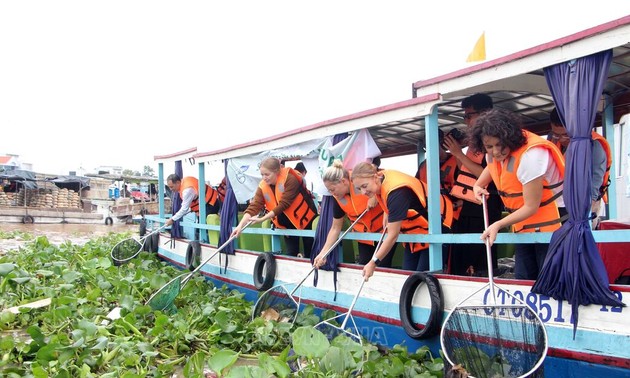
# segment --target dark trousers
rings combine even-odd
[[[460,275],[480,275],[480,272],[486,275],[488,270],[485,244],[453,244],[451,248],[449,264],[451,274]],[[453,233],[476,233],[480,234],[485,230],[484,222],[482,217],[476,217],[469,216],[465,217],[460,217],[454,226]],[[497,256],[497,245],[493,245],[491,249],[493,268],[495,272],[498,270]],[[491,219],[490,225],[496,220]]]
[[[414,253],[411,252],[410,245],[406,243],[403,259],[403,264],[402,269],[406,270],[415,271],[430,271],[429,249],[422,250]],[[450,248],[450,245],[444,244],[442,246],[442,259],[444,260]]]
[[[548,250],[549,244],[517,244],[515,247],[515,266],[514,270],[516,279],[521,279],[536,280],[541,270]]]
[[[376,249],[376,245],[371,245],[362,243],[358,243],[359,254],[357,263],[363,265],[367,264],[372,258]],[[392,248],[381,262],[379,266],[384,267],[390,268],[392,266],[392,262],[393,256],[395,252],[397,244],[395,244]]]
[[[286,236],[284,235],[284,239],[286,248],[286,254],[292,256],[297,256],[300,251],[300,238],[302,239],[302,243],[304,247],[302,254],[304,258],[310,258],[310,256],[314,239],[313,237]]]

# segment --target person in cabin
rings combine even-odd
[[[368,208],[368,212],[361,218],[353,228],[354,232],[382,233],[383,229],[383,210],[375,197],[369,198],[357,190],[352,184],[349,171],[344,168],[341,160],[334,160],[332,165],[325,170],[322,179],[325,186],[335,200],[333,207],[333,221],[324,245],[314,261],[314,266],[318,268],[326,263],[326,255],[331,246],[335,243],[341,233],[342,228],[346,215],[352,223]],[[369,240],[358,240],[358,264],[365,265],[370,261],[374,254],[377,242]],[[388,253],[380,264],[381,267],[390,267],[393,255]]]
[[[218,186],[216,188],[217,191],[220,199],[222,203],[225,201],[225,197],[227,190],[227,180],[225,176],[224,176],[222,180]]]
[[[317,208],[310,193],[305,186],[301,174],[292,168],[284,167],[277,158],[269,157],[261,161],[260,170],[262,179],[240,222],[234,229],[231,236],[238,236],[247,222],[260,223],[270,218],[275,226],[284,229],[310,230],[317,215]],[[297,256],[300,251],[300,237],[294,236],[284,236],[287,255]],[[302,252],[303,257],[309,258],[313,242],[313,237],[301,237],[304,248]],[[257,215],[264,209],[268,211],[262,216]]]
[[[307,173],[307,171],[303,162],[298,162],[295,167],[295,170],[299,172],[302,176],[303,177],[305,177]]]
[[[170,218],[165,222],[165,226],[169,226],[180,219],[189,212],[194,212],[199,215],[200,204],[199,197],[199,182],[197,178],[190,176],[181,178],[176,174],[172,174],[167,177],[167,185],[170,190],[179,194],[182,201],[181,208]],[[220,210],[221,204],[218,193],[214,188],[206,184],[205,189],[205,198],[204,202],[206,207],[206,215],[213,214],[218,214]]]
[[[462,148],[462,140],[457,138],[453,135],[447,135],[444,139],[444,147],[457,159],[458,169],[451,192],[452,196],[463,200],[457,221],[454,225],[452,232],[458,234],[475,233],[479,234],[484,231],[483,210],[481,205],[475,197],[472,189],[473,185],[487,164],[484,153],[476,153],[469,147],[465,153]],[[451,250],[451,258],[449,262],[450,273],[455,275],[486,276],[488,270],[485,245],[479,244],[453,244]],[[493,108],[493,102],[491,97],[485,94],[478,93],[463,99],[461,105],[464,111],[464,121],[467,126],[467,130],[471,129],[478,117],[485,112]],[[487,204],[489,221],[493,223],[501,218],[503,206],[492,182],[487,189],[490,194]],[[493,272],[498,272],[497,245],[491,248]]]
[[[385,169],[379,171],[372,163],[360,162],[352,169],[351,180],[356,189],[370,198],[375,197],[385,212],[384,219],[384,227],[387,227],[387,234],[377,251],[375,251],[373,259],[364,266],[363,275],[366,280],[371,277],[376,266],[389,254],[397,240],[400,233],[411,234],[428,234],[427,205],[427,188],[425,183],[418,180],[414,177],[395,170]],[[403,258],[403,269],[415,271],[425,271],[430,269],[429,262],[428,243],[403,243],[405,250]],[[451,199],[447,196],[441,194],[440,209],[442,216],[443,231],[448,231],[453,221],[453,209]]]
[[[440,178],[440,193],[449,197],[453,204],[453,223],[450,229],[454,228],[460,213],[463,200],[450,195],[451,190],[455,181],[455,178],[458,171],[457,160],[453,155],[446,151],[444,144],[444,132],[438,128],[439,144]],[[427,173],[427,165],[425,159],[419,166],[415,176],[419,180],[428,184]],[[452,245],[449,244],[444,246],[448,252],[445,257],[444,266],[444,272],[450,272],[450,262],[452,258],[451,251]],[[453,129],[450,131],[457,130],[452,134],[456,139],[461,140],[463,136],[457,134],[458,129]]]
[[[492,246],[500,229],[510,226],[514,232],[552,232],[561,227],[561,221],[556,200],[561,195],[564,175],[564,158],[560,151],[553,143],[531,132],[522,129],[522,121],[518,114],[502,109],[492,109],[480,115],[470,133],[470,148],[477,152],[485,151],[488,164],[472,188],[477,199],[489,195],[488,186],[494,182],[509,215],[490,224],[480,237]],[[536,280],[544,262],[548,247],[547,243],[517,244],[515,248],[515,278]]]
[[[592,142],[592,164],[591,197],[592,203],[591,210],[593,217],[597,217],[592,224],[596,227],[602,201],[607,204],[607,190],[610,183],[610,169],[612,162],[612,156],[610,146],[604,137],[593,130],[591,134]],[[550,119],[551,132],[548,137],[560,150],[564,156],[570,141],[570,137],[560,118],[556,108],[550,112]],[[568,214],[563,202],[558,202],[560,214],[563,218]]]

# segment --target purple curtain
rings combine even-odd
[[[172,192],[171,194],[172,214],[174,214],[181,209],[182,200],[178,192]],[[175,221],[171,227],[171,236],[173,237],[182,238],[182,230],[180,224],[180,220]],[[183,169],[181,160],[175,161],[175,168],[174,173],[178,175],[181,178],[183,178]]]
[[[324,195],[320,206],[319,220],[316,229],[315,236],[310,256],[312,264],[314,259],[324,245],[333,221],[333,207],[335,199],[332,196]],[[335,293],[336,291],[336,272],[338,271],[339,257],[342,245],[340,242],[339,245],[328,255],[326,263],[319,269],[334,271],[334,277]],[[348,137],[348,133],[343,133],[333,136],[333,146]],[[318,271],[315,269],[314,276],[314,285],[317,286],[318,276]]]
[[[595,120],[597,105],[602,93],[612,58],[612,50],[544,68],[545,76],[560,116],[571,138],[566,154],[566,162],[563,197],[570,218],[559,230],[555,231],[551,239],[547,256],[542,270],[531,292],[553,297],[558,300],[566,300],[572,305],[572,321],[574,325],[574,338],[578,322],[578,305],[598,304],[612,306],[623,305],[619,299],[610,291],[606,271],[592,234],[589,222],[592,167],[591,131]]]
[[[230,237],[232,231],[232,227],[236,225],[238,210],[238,203],[227,175],[227,166],[228,162],[227,158],[224,162],[224,172],[226,179],[226,194],[220,212],[220,230],[219,245],[223,245]],[[234,254],[234,244],[230,243],[220,252],[227,254]]]

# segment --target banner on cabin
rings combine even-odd
[[[308,188],[316,195],[317,199],[321,200],[321,195],[329,195],[321,179],[324,170],[336,159],[342,159],[345,169],[352,169],[358,162],[367,161],[382,154],[367,130],[362,130],[355,133],[333,146],[331,137],[313,140],[294,145],[255,154],[229,159],[227,167],[227,174],[238,202],[245,203],[253,197],[261,179],[259,168],[260,163],[266,158],[271,156],[286,160],[301,159],[308,172],[305,178],[308,184]]]
[[[306,159],[312,158],[316,160],[321,148],[326,142],[327,138],[322,138],[301,143],[277,149],[270,150],[260,153],[229,159],[227,167],[227,174],[235,194],[238,203],[245,203],[253,197],[261,179],[259,168],[261,161],[268,157],[275,157],[281,160],[302,159],[310,172],[316,172],[316,169],[310,170],[306,164]],[[313,178],[318,175],[312,174]]]
[[[370,161],[375,157],[380,156],[381,152],[373,139],[367,130],[363,129],[358,132],[354,133],[335,145],[332,145],[332,137],[327,140],[325,145],[322,147],[318,156],[318,167],[319,177],[321,178],[325,169],[332,165],[333,162],[336,158],[342,160],[345,169],[351,170],[358,162]],[[320,179],[321,187],[315,188],[318,194],[330,195]]]

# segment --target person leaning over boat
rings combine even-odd
[[[488,164],[474,185],[473,190],[478,199],[489,194],[487,188],[491,181],[495,183],[502,200],[509,213],[506,217],[490,224],[482,234],[481,239],[493,244],[500,229],[511,225],[513,232],[552,232],[562,225],[555,199],[561,196],[564,173],[564,159],[560,151],[554,144],[535,134],[522,129],[522,122],[520,116],[507,110],[495,109],[490,110],[479,116],[470,134],[471,138],[470,147],[479,152],[486,151]],[[542,267],[549,244],[535,243],[537,244],[516,244],[515,249],[515,279],[536,279]]]
[[[474,196],[472,187],[487,164],[484,153],[476,153],[469,147],[465,154],[462,149],[461,141],[453,135],[447,135],[444,139],[444,145],[458,161],[458,170],[451,192],[452,196],[463,200],[457,221],[452,228],[453,234],[480,233],[484,231],[483,212],[481,205]],[[451,250],[451,258],[449,262],[450,273],[458,275],[487,275],[488,270],[485,246],[478,244],[453,244]],[[467,126],[467,130],[471,129],[478,117],[485,112],[493,108],[493,102],[491,97],[481,92],[462,99],[461,106],[464,111],[464,121]],[[492,182],[489,187],[490,196],[487,202],[489,219],[491,223],[500,220],[503,206]],[[493,272],[498,272],[497,245],[491,248],[492,256]]]
[[[364,266],[363,273],[365,279],[371,277],[376,266],[383,260],[393,247],[400,233],[413,234],[428,234],[427,207],[427,188],[425,183],[418,180],[414,177],[398,171],[386,169],[379,171],[373,164],[362,162],[356,165],[352,171],[351,177],[353,185],[363,194],[371,198],[375,197],[385,212],[384,219],[384,227],[387,227],[387,234],[371,261]],[[405,250],[403,260],[403,270],[424,271],[429,269],[428,243],[403,243]],[[441,195],[440,209],[444,231],[451,226],[453,219],[453,209],[451,200],[447,196]]]
[[[270,218],[276,227],[284,229],[296,229],[301,230],[312,229],[312,224],[317,215],[317,209],[312,197],[306,188],[300,173],[291,168],[283,167],[277,158],[270,157],[263,160],[260,166],[260,171],[262,178],[253,198],[244,213],[242,219],[230,236],[238,236],[245,225],[250,221],[257,224]],[[299,252],[299,236],[284,236],[288,255],[297,256]],[[304,248],[303,255],[308,258],[312,249],[313,237],[301,237]],[[264,216],[257,216],[264,209],[268,210]]]
[[[165,222],[165,226],[169,226],[180,219],[189,212],[194,212],[199,215],[200,202],[199,199],[199,182],[197,178],[190,176],[181,178],[176,174],[172,174],[167,177],[167,185],[171,191],[178,192],[182,201],[181,208],[170,218]],[[206,184],[205,187],[205,198],[204,202],[206,207],[206,215],[211,214],[218,214],[220,210],[221,204],[218,193],[214,188]]]
[[[610,183],[610,170],[612,162],[612,156],[609,144],[603,136],[593,131],[591,132],[592,142],[592,164],[591,197],[592,202],[591,209],[592,214],[597,217],[593,222],[593,226],[597,226],[602,199],[607,204],[607,190]],[[551,132],[547,139],[556,145],[564,155],[570,142],[570,137],[560,118],[556,108],[550,112],[550,119]],[[558,203],[560,215],[564,216],[568,214],[563,202]]]
[[[334,160],[332,165],[325,170],[322,179],[325,186],[335,200],[333,207],[333,221],[324,245],[318,255],[314,260],[314,266],[318,268],[326,263],[326,255],[331,246],[335,243],[340,234],[346,215],[352,223],[369,207],[368,211],[352,229],[356,232],[382,233],[383,227],[383,210],[375,197],[369,198],[355,189],[350,180],[350,172],[344,168],[341,160]],[[373,257],[376,245],[376,241],[366,240],[358,240],[358,247],[359,251],[358,264],[365,265]],[[393,255],[388,253],[379,266],[384,267],[391,267],[391,262]]]

